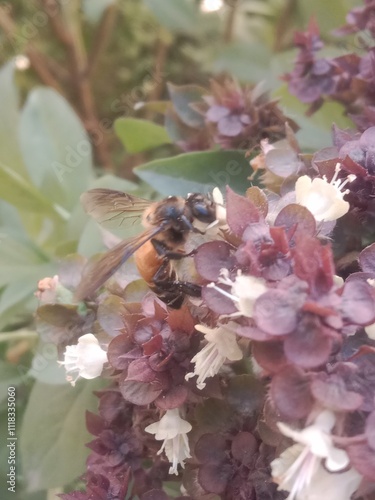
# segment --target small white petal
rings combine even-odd
[[[332,442],[331,432],[335,423],[335,414],[328,410],[322,410],[313,424],[301,430],[295,430],[281,422],[277,423],[281,433],[291,438],[297,443],[286,450],[276,459],[271,463],[272,473],[274,481],[279,484],[279,489],[290,491],[289,500],[320,500],[324,498],[338,498],[348,500],[359,484],[356,480],[352,483],[355,487],[348,493],[343,488],[343,494],[338,495],[335,488],[340,489],[339,483],[341,478],[352,478],[352,474],[344,476],[352,471],[333,474],[333,472],[341,471],[347,467],[350,462],[347,453],[343,450],[335,447]],[[330,494],[320,489],[320,485],[322,474],[325,482],[333,487]],[[360,476],[355,472],[356,479]],[[329,472],[325,471],[324,464]],[[320,497],[316,494],[319,490]]]
[[[239,312],[228,315],[234,317],[243,316],[252,318],[254,305],[256,301],[261,295],[267,291],[266,282],[261,278],[257,278],[250,275],[244,275],[239,271],[234,281],[230,280],[228,269],[221,269],[221,275],[218,280],[218,283],[231,286],[231,294],[214,283],[207,285],[232,300]]]
[[[344,285],[344,281],[343,278],[337,275],[335,275],[333,276],[334,284],[338,287],[342,287]]]
[[[350,462],[349,457],[345,450],[340,449],[336,448],[331,448],[325,462],[325,466],[329,471],[334,472],[342,470],[348,466]]]
[[[190,452],[187,434],[192,428],[191,424],[185,420],[181,418],[179,409],[166,410],[167,411],[160,421],[151,424],[145,428],[145,431],[155,435],[155,440],[163,440],[162,446],[157,453],[160,454],[164,451],[171,465],[169,472],[171,474],[178,474],[177,466],[180,465],[184,468],[184,460],[191,457]]]
[[[215,221],[219,226],[220,227],[224,229],[227,227],[227,213],[226,209],[224,205],[224,199],[222,194],[219,188],[215,187],[213,190],[212,195],[214,203],[215,201],[216,207],[216,221]]]
[[[364,328],[369,338],[375,340],[375,323],[369,325]]]
[[[345,192],[341,190],[345,182],[336,181],[336,174],[333,180],[329,184],[325,179],[317,178],[311,180],[307,175],[300,177],[297,181],[295,186],[296,202],[305,207],[312,213],[317,221],[332,221],[341,217],[347,213],[349,209],[349,203],[343,199]]]
[[[89,333],[82,336],[78,339],[78,344],[76,345],[67,346],[64,355],[64,361],[59,364],[64,365],[67,373],[67,380],[71,382],[73,386],[79,377],[87,379],[92,379],[98,377],[102,372],[104,363],[107,362],[107,353],[101,348],[97,339],[93,334]],[[74,380],[70,374],[71,373],[76,373],[76,377]]]
[[[207,344],[192,358],[191,362],[195,364],[194,372],[188,373],[185,377],[186,381],[194,376],[197,376],[197,387],[202,390],[205,386],[205,380],[216,375],[227,360],[234,361],[242,359],[243,354],[237,342],[236,334],[230,330],[230,324],[211,329],[203,325],[197,325],[196,329],[204,334]]]
[[[149,425],[145,430],[150,433],[155,434],[155,439],[159,440],[172,439],[179,434],[184,433],[188,433],[192,428],[191,424],[181,418],[178,409],[173,409],[167,411],[160,421]]]

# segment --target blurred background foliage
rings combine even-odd
[[[17,386],[18,484],[16,495],[6,491],[7,451],[3,445],[0,452],[2,499],[42,500],[56,497],[57,492],[81,473],[85,457],[84,408],[95,407],[91,384],[78,384],[74,390],[66,385],[63,372],[55,364],[58,354],[53,345],[39,341],[35,330],[33,312],[38,304],[34,294],[39,279],[56,274],[66,255],[77,253],[88,257],[103,249],[102,236],[96,225],[85,216],[79,204],[79,194],[88,189],[100,186],[132,192],[145,198],[209,188],[231,156],[229,151],[208,151],[182,154],[168,128],[164,128],[166,101],[173,96],[167,82],[177,85],[195,84],[208,89],[211,76],[229,73],[243,83],[255,84],[262,81],[281,102],[281,109],[301,126],[298,139],[305,152],[331,145],[330,130],[333,121],[341,127],[350,125],[339,104],[329,103],[311,118],[305,116],[305,106],[289,95],[280,76],[291,69],[295,55],[293,36],[295,30],[304,30],[312,15],[316,18],[326,45],[325,54],[336,55],[359,50],[353,37],[336,39],[331,30],[344,24],[346,12],[360,1],[343,0],[228,0],[219,11],[205,13],[200,0],[60,0],[10,0],[0,2],[0,279],[0,436],[6,436],[6,390],[9,385]],[[240,189],[250,172],[243,168],[244,176],[235,178],[234,187]],[[198,165],[213,165],[210,178]],[[177,96],[186,99],[192,87],[185,87],[186,92]]]

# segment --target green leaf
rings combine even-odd
[[[301,127],[297,134],[297,139],[302,150],[309,151],[315,151],[332,145],[332,136],[331,134],[332,124],[335,123],[341,128],[353,128],[353,124],[350,119],[344,116],[344,109],[341,104],[333,102],[327,102],[315,113],[307,118],[306,113],[308,106],[302,103],[295,97],[290,94],[286,85],[274,92],[273,97],[278,97],[283,111],[286,116],[290,116]]]
[[[19,213],[16,208],[3,200],[0,200],[0,241],[2,241],[3,237],[10,235],[16,238],[21,238],[25,237],[25,230]]]
[[[178,33],[188,33],[190,36],[197,31],[199,16],[197,5],[190,0],[143,0],[144,4],[149,8],[161,25],[173,32]]]
[[[76,204],[80,194],[86,189],[93,176],[92,151],[90,140],[78,117],[67,101],[53,89],[40,87],[30,92],[21,116],[20,131],[20,143],[24,158],[30,177],[43,194],[69,210]],[[96,140],[100,140],[100,130]]]
[[[31,184],[17,172],[0,161],[0,197],[20,210],[40,213],[44,213],[47,215],[64,219],[67,219],[69,215],[62,207],[52,202],[42,194]]]
[[[41,264],[45,264],[45,260],[27,240],[18,240],[7,234],[1,235],[0,233],[0,286],[14,281],[18,279],[25,278],[30,272],[35,275],[35,268]]]
[[[154,113],[165,114],[170,104],[169,101],[155,100],[157,101],[148,101],[146,102],[142,101],[138,101],[134,106],[134,110],[137,111],[144,111],[142,112],[148,111]]]
[[[102,252],[104,248],[102,235],[98,224],[93,220],[88,220],[81,233],[77,248],[77,251],[79,254],[89,258],[97,253]]]
[[[38,381],[51,385],[66,385],[66,374],[64,368],[58,364],[58,359],[59,359],[57,346],[52,343],[47,343],[40,341],[36,349],[33,354],[34,354],[31,367],[28,373],[29,376],[32,377]]]
[[[88,450],[84,445],[91,439],[85,427],[85,410],[95,411],[97,404],[97,399],[92,392],[99,389],[103,382],[99,379],[90,382],[80,383],[74,388],[67,384],[63,386],[49,385],[38,382],[33,387],[24,416],[20,436],[20,452],[25,478],[29,491],[36,491],[65,485],[72,481],[83,473]]]
[[[0,69],[0,107],[1,111],[0,130],[0,162],[6,165],[10,168],[16,171],[22,175],[26,175],[26,170],[23,161],[18,141],[19,111],[19,95],[14,81],[15,65],[15,59],[12,59]]]
[[[13,306],[7,308],[5,312],[0,315],[0,330],[7,330],[19,328],[19,324],[29,324],[32,322],[35,311],[36,305],[35,297],[29,295],[21,301],[16,301]]]
[[[242,42],[237,42],[221,48],[219,53],[213,63],[213,71],[216,73],[228,72],[241,80],[255,83],[263,80],[267,81],[270,71],[271,52],[265,44],[254,42],[250,43]]]
[[[9,283],[0,295],[0,330],[5,327],[9,327],[15,323],[25,323],[26,319],[29,322],[31,313],[35,310],[37,303],[34,293],[37,288],[38,281],[47,276],[53,276],[56,272],[56,265],[52,263],[45,263],[38,265],[31,265],[23,270],[22,276],[15,273],[13,279],[9,279]]]
[[[208,151],[183,154],[169,158],[158,159],[138,167],[133,170],[143,180],[147,182],[164,196],[173,195],[185,196],[190,192],[209,192],[216,186],[223,188],[229,184],[236,192],[245,193],[250,184],[248,178],[252,172],[249,161],[245,156],[245,151],[228,150],[226,151]]]
[[[124,146],[129,153],[133,154],[141,152],[166,144],[170,144],[171,140],[169,137],[165,128],[150,121],[133,118],[120,118],[115,121],[114,129],[117,135],[121,140]]]
[[[318,26],[322,33],[330,33],[333,29],[338,28],[345,24],[345,20],[348,9],[348,4],[347,0],[336,0],[330,4],[330,8],[327,10],[327,2],[324,0],[316,0],[313,2],[307,2],[303,0],[299,0],[296,4],[297,10],[301,20],[301,25],[306,26],[313,16],[317,21]]]
[[[38,281],[44,277],[53,275],[56,266],[52,263],[46,263],[38,266],[30,266],[26,272],[26,269],[22,277],[18,277],[11,282],[4,290],[0,297],[0,315],[5,313],[10,308],[27,298],[34,298],[34,306],[36,306],[36,299],[33,295],[37,288]]]
[[[7,395],[8,388],[11,386],[17,386],[23,379],[18,370],[17,366],[7,363],[4,361],[0,361],[0,403],[6,399]]]
[[[116,0],[82,0],[82,10],[84,14],[86,19],[93,24],[95,24],[99,22],[103,14],[108,7],[116,2]]]
[[[179,117],[184,123],[190,127],[204,127],[204,117],[190,106],[193,103],[201,101],[202,96],[208,93],[208,92],[205,88],[194,85],[190,85],[176,86],[168,82],[168,88],[169,94],[176,112]]]
[[[9,479],[9,468],[10,464],[8,464],[9,450],[6,446],[2,446],[0,450],[0,483],[5,486],[1,488],[1,500],[49,500],[56,499],[56,496],[47,497],[47,491],[40,491],[36,493],[26,493],[23,487],[22,471],[18,460],[17,458],[16,471],[16,485],[15,492],[8,490],[8,486],[7,482]],[[0,425],[1,429],[7,429],[7,412],[3,411],[0,415]],[[17,406],[17,417],[22,418],[20,405]],[[19,403],[19,397],[17,402]],[[16,453],[17,455],[17,448]]]
[[[168,495],[173,498],[180,497],[181,493],[181,485],[179,482],[173,481],[164,481],[163,484],[163,491]]]

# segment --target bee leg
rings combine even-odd
[[[171,278],[172,279],[159,279],[155,276],[153,282],[158,289],[167,292],[174,292],[175,294],[180,293],[184,295],[188,295],[194,297],[201,297],[201,286],[197,284],[185,281],[183,281]]]
[[[153,277],[153,282],[156,288],[160,291],[176,295],[188,295],[194,297],[201,297],[201,286],[197,284],[191,282],[179,280],[174,276],[174,272],[171,276],[169,273],[169,264],[166,260]]]
[[[196,252],[195,248],[192,252],[186,253],[180,252],[176,252],[172,250],[164,243],[158,240],[152,238],[151,242],[153,245],[158,255],[166,259],[167,260],[179,260],[189,256],[193,256]]]
[[[201,287],[193,283],[185,282],[177,280],[172,280],[166,281],[160,280],[160,281],[153,279],[154,286],[152,288],[159,298],[164,302],[170,307],[175,309],[179,309],[182,305],[186,296],[201,297]]]
[[[169,261],[165,260],[153,278],[153,288],[155,292],[163,302],[165,302],[170,308],[179,309],[184,301],[184,297],[187,295],[194,297],[201,297],[201,286],[190,282],[178,280],[174,273],[170,273]]]
[[[201,297],[201,290],[199,286],[192,283],[175,281],[169,281],[170,291],[166,290],[162,291],[160,287],[158,287],[159,291],[158,295],[160,299],[164,301],[168,306],[174,309],[179,309],[182,305],[186,296]]]

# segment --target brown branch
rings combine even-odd
[[[54,76],[51,72],[48,67],[48,63],[43,54],[36,49],[29,42],[29,46],[26,50],[26,54],[30,61],[30,63],[34,70],[37,74],[40,79],[45,85],[53,88],[61,94],[64,95],[64,93],[58,80]]]
[[[287,1],[279,17],[275,27],[275,32],[274,51],[279,52],[284,49],[283,44],[288,27],[290,26],[293,13],[296,7],[296,0],[287,0]]]
[[[49,21],[57,39],[65,46],[72,44],[72,39],[71,34],[67,30],[61,17],[60,7],[56,1],[57,0],[41,0],[42,4],[47,15],[48,15]]]
[[[71,82],[76,92],[79,102],[84,124],[93,141],[93,146],[99,163],[107,170],[111,171],[113,170],[107,139],[101,128],[89,79],[88,63],[87,56],[83,48],[78,41],[78,37],[81,33],[74,33],[74,28],[65,23],[57,0],[41,0],[49,19],[52,28],[56,36],[66,49],[71,71]]]
[[[103,53],[108,46],[115,25],[117,20],[117,16],[118,8],[116,4],[108,6],[102,18],[96,33],[95,34],[95,40],[91,51],[88,58],[88,76],[91,77],[95,72],[97,68],[98,62]]]
[[[223,40],[225,44],[228,44],[232,42],[233,38],[237,9],[239,5],[239,0],[229,0],[228,2],[228,6],[229,10],[225,25],[223,36]]]
[[[148,98],[152,101],[160,99],[163,89],[163,79],[164,71],[167,60],[170,44],[165,41],[161,36],[157,42],[155,59],[154,70],[152,76],[153,81],[153,85],[152,89],[149,94]]]
[[[46,55],[44,55],[45,64],[46,64],[49,70],[55,77],[58,81],[65,83],[65,84],[69,82],[71,76],[67,68],[66,68],[62,66],[54,59]]]
[[[30,40],[25,48],[25,54],[29,59],[32,67],[44,84],[53,88],[62,94],[63,94],[61,87],[58,80],[54,76],[49,69],[49,63],[46,57],[37,49]],[[15,39],[17,31],[17,27],[10,15],[7,9],[0,7],[0,26],[11,43]]]

